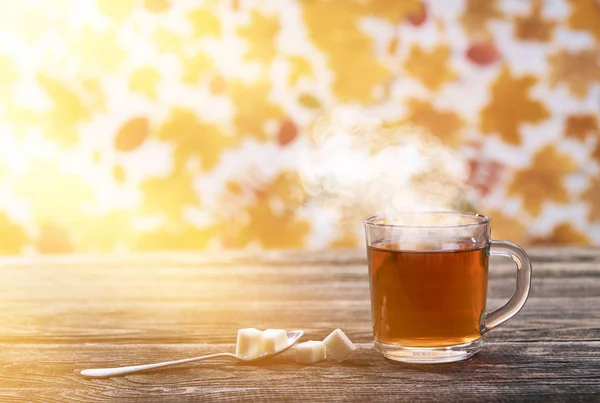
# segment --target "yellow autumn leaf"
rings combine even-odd
[[[489,35],[489,23],[494,19],[503,19],[503,14],[498,7],[498,0],[487,0],[483,1],[479,0],[467,0],[466,2],[465,9],[460,19],[460,21],[464,27],[468,35],[472,37],[479,37]]]
[[[198,157],[203,170],[207,171],[213,168],[219,161],[222,153],[225,149],[234,147],[237,143],[237,139],[224,135],[218,126],[201,122],[193,111],[182,108],[177,108],[172,110],[166,121],[161,126],[158,131],[158,138],[174,145],[175,149],[174,153],[175,165],[178,170],[183,169],[186,165],[190,157]]]
[[[169,0],[144,0],[144,7],[149,11],[150,11],[154,13],[161,13],[166,11],[170,8],[170,4]]]
[[[20,176],[16,176],[15,193],[27,201],[34,218],[37,222],[51,222],[57,225],[67,225],[79,222],[85,217],[86,208],[93,202],[93,194],[87,182],[78,173],[67,172],[59,168],[56,160],[35,160],[29,166],[29,170]]]
[[[29,109],[15,103],[12,97],[4,101],[3,107],[0,107],[0,119],[7,123],[17,138],[24,138],[31,127],[41,128],[45,139],[56,141],[63,146],[68,146],[73,144],[77,139],[73,128],[62,128],[58,131],[53,127],[57,125],[52,115],[53,111],[41,111]],[[6,95],[10,96],[10,91]]]
[[[156,88],[158,83],[160,79],[160,74],[152,67],[147,66],[136,70],[131,73],[129,84],[129,88],[131,91],[138,92],[145,94],[148,98],[152,99],[156,99]]]
[[[151,38],[157,49],[160,53],[172,53],[182,58],[183,53],[184,39],[176,33],[167,28],[159,27],[152,33]]]
[[[105,111],[106,106],[104,88],[101,82],[98,78],[90,77],[82,79],[81,83],[84,90],[84,95],[89,102],[88,103],[89,107],[97,112]]]
[[[564,184],[565,177],[577,170],[577,163],[567,154],[563,154],[558,152],[555,145],[551,144],[536,152],[530,166],[517,171],[507,189],[507,194],[511,196],[516,196],[522,199],[524,209],[533,216],[539,215],[544,203],[552,201],[556,203],[564,204],[569,202],[569,196]]]
[[[149,123],[147,117],[136,117],[129,120],[122,125],[115,137],[114,148],[119,151],[133,151],[143,143],[148,135],[149,129]]]
[[[596,142],[596,145],[594,149],[591,154],[591,156],[596,162],[600,164],[600,140]]]
[[[445,83],[456,80],[457,74],[449,65],[451,53],[449,46],[445,45],[440,45],[429,51],[423,49],[418,45],[414,44],[411,49],[404,66],[405,71],[410,75],[415,78],[428,88],[434,91],[438,91]]]
[[[279,120],[284,117],[284,113],[281,107],[270,99],[271,83],[266,80],[261,80],[250,83],[235,80],[228,82],[226,92],[235,107],[234,123],[239,137],[249,135],[260,140],[264,140],[267,138],[264,128],[266,122],[270,120]]]
[[[109,17],[119,20],[124,19],[129,16],[133,8],[133,0],[97,0],[97,3],[100,10]]]
[[[528,235],[527,230],[528,226],[525,217],[514,216],[510,216],[498,209],[494,209],[487,212],[487,215],[491,218],[492,238],[500,240],[508,240],[516,243],[520,243],[524,241]]]
[[[221,24],[217,16],[217,12],[215,9],[204,6],[204,7],[193,10],[188,13],[187,16],[192,25],[194,38],[200,38],[206,36],[221,36]]]
[[[160,214],[174,220],[181,220],[183,211],[187,206],[199,206],[199,197],[193,185],[193,176],[184,168],[177,168],[165,177],[157,177],[144,180],[140,185],[140,189],[143,196],[143,212],[150,214]]]
[[[517,145],[521,143],[520,130],[522,123],[540,123],[550,116],[547,108],[543,102],[531,98],[529,92],[538,80],[532,75],[526,75],[519,77],[514,77],[506,66],[498,76],[491,86],[491,99],[480,113],[480,130],[484,133],[498,133],[505,142]]]
[[[518,39],[525,40],[543,42],[547,42],[551,41],[553,36],[555,27],[557,26],[557,22],[554,20],[547,20],[542,17],[541,12],[543,4],[543,0],[533,0],[531,14],[524,16],[517,16],[515,19],[514,29],[515,35]]]
[[[125,171],[122,165],[115,165],[113,168],[113,177],[117,183],[121,184],[124,183],[125,179]]]
[[[276,37],[280,29],[279,18],[275,15],[266,15],[253,10],[251,14],[250,23],[246,26],[237,29],[238,36],[247,40],[247,50],[245,54],[246,60],[254,60],[269,64],[277,52],[275,45]]]
[[[181,59],[182,65],[183,63],[181,82],[188,84],[196,84],[201,76],[213,70],[213,63],[210,57],[206,54],[202,53],[199,53],[194,56],[190,58],[185,58]]]
[[[565,121],[565,128],[564,132],[566,137],[574,138],[574,139],[582,141],[593,135],[598,137],[600,140],[600,129],[596,115],[590,114],[578,114],[576,115],[569,115]]]
[[[600,178],[596,177],[591,177],[588,188],[582,193],[581,198],[588,203],[588,207],[589,211],[588,217],[590,221],[600,221]]]
[[[12,57],[7,55],[0,55],[0,90],[2,90],[0,93],[0,100],[2,100],[10,95],[8,92],[9,88],[16,82],[19,77],[19,74],[15,65]]]
[[[297,55],[293,55],[288,57],[288,61],[290,68],[290,74],[288,80],[289,85],[292,86],[296,84],[301,77],[313,78],[313,73],[312,68],[308,60],[301,56]]]
[[[52,109],[43,117],[44,136],[49,139],[58,141],[62,146],[72,146],[76,144],[78,139],[78,135],[76,127],[78,123],[90,116],[90,112],[84,105],[78,96],[64,83],[44,74],[40,73],[37,78],[39,84],[49,97],[52,103]],[[37,123],[41,122],[38,118]]]
[[[315,109],[320,108],[321,104],[318,99],[311,95],[310,94],[304,93],[299,96],[298,101],[300,104],[308,108]]]
[[[281,213],[276,212],[271,209],[269,197],[262,197],[247,207],[245,211],[249,217],[248,222],[239,227],[233,240],[228,240],[228,246],[235,247],[244,247],[256,242],[263,248],[275,248],[279,249],[296,248],[301,248],[310,230],[310,226],[307,221],[298,217],[293,213],[289,211]]]
[[[225,187],[229,193],[233,195],[238,196],[243,194],[243,189],[241,185],[237,182],[232,180],[228,180],[225,185]]]
[[[93,151],[92,156],[92,160],[95,164],[99,164],[101,162],[102,158],[102,154],[100,150],[97,149]]]
[[[58,224],[52,221],[47,221],[42,223],[39,229],[39,235],[35,243],[35,246],[38,252],[45,254],[70,253],[74,251],[74,249],[69,230],[66,226]]]
[[[391,23],[396,24],[403,22],[408,16],[414,13],[419,12],[424,4],[422,0],[404,0],[400,1],[378,0],[367,0],[363,1],[359,0],[354,2],[360,7],[359,12],[363,15],[371,15],[385,20]]]
[[[307,196],[302,184],[299,174],[296,172],[283,171],[272,180],[268,187],[267,192],[271,195],[277,197],[282,200],[287,208],[296,208],[302,205],[305,201]]]
[[[359,20],[372,2],[362,3],[353,1],[339,0],[331,1],[310,1],[300,2],[303,19],[308,30],[309,38],[325,55],[329,67],[333,75],[333,92],[341,102],[369,102],[374,100],[373,90],[376,85],[387,85],[392,78],[392,74],[377,57],[372,38],[359,28]],[[402,2],[385,2],[392,5]]]
[[[64,37],[66,35],[66,31],[69,15],[69,0],[54,0],[50,2],[34,2],[16,1],[8,3],[3,3],[4,6],[0,15],[0,30],[16,36],[28,46],[32,46],[35,42],[48,33],[57,34]]]
[[[398,50],[400,41],[398,37],[396,36],[394,36],[390,41],[387,46],[386,49],[387,53],[391,55],[395,55]]]
[[[212,78],[209,83],[209,91],[214,95],[220,94],[224,92],[227,84],[223,77],[217,75],[213,77]]]
[[[584,233],[578,230],[569,222],[563,222],[556,225],[548,235],[533,238],[527,243],[534,245],[559,245],[563,246],[568,245],[590,245],[592,240]]]
[[[573,95],[579,98],[585,98],[595,82],[596,83],[600,82],[600,52],[596,49],[585,50],[572,52],[565,50],[560,51],[548,57],[548,62],[550,66],[549,79],[549,83],[552,89],[562,82],[566,84]]]
[[[16,254],[21,252],[23,247],[27,244],[29,240],[27,234],[24,229],[12,221],[4,211],[0,211],[0,239],[2,240],[0,243],[0,254]]]
[[[462,135],[461,131],[464,126],[464,120],[456,113],[450,110],[440,110],[435,108],[432,104],[427,101],[416,99],[411,99],[407,101],[408,113],[406,117],[406,121],[426,129],[427,131],[441,139],[445,144],[455,148],[461,145],[462,141]]]
[[[116,74],[121,63],[125,60],[126,52],[123,48],[118,38],[118,25],[115,24],[101,30],[93,29],[88,25],[84,26],[80,32],[76,35],[75,39],[70,45],[70,52],[75,55],[81,58],[84,65],[97,67],[103,70],[107,73]]]
[[[597,0],[570,0],[569,3],[571,13],[568,20],[568,27],[575,29],[588,31],[600,43],[600,5]]]
[[[299,178],[296,172],[282,171],[262,188],[254,190],[254,201],[244,207],[229,211],[222,219],[222,233],[223,245],[228,248],[239,248],[257,244],[263,248],[299,248],[303,246],[304,242],[310,231],[310,224],[304,219],[297,215],[297,208],[304,197],[304,193],[299,184]],[[229,191],[226,198],[230,199],[234,193]],[[276,205],[282,206],[275,209]]]

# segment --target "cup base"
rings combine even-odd
[[[375,349],[380,352],[388,359],[395,361],[410,363],[428,364],[445,363],[464,360],[469,358],[482,349],[485,344],[484,338],[482,338],[469,343],[458,345],[434,348],[423,348],[405,347],[397,345],[384,344],[377,341],[374,342]]]

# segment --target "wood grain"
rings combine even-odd
[[[0,258],[0,401],[22,402],[85,401],[242,401],[246,400],[367,401],[403,401],[426,400],[442,401],[507,400],[542,401],[595,401],[600,395],[600,249],[539,249],[529,251],[534,263],[534,282],[530,298],[520,315],[489,334],[487,348],[467,362],[430,366],[394,364],[385,360],[371,348],[371,326],[366,262],[360,252],[269,252],[265,254],[173,254],[121,256],[66,256],[35,258]],[[362,348],[350,361],[341,364],[329,361],[305,367],[293,363],[290,353],[258,366],[236,364],[226,359],[112,379],[85,379],[76,373],[83,368],[137,364],[233,350],[237,328],[252,326],[306,330],[305,339],[320,339],[339,326]],[[501,305],[513,292],[515,272],[509,262],[495,260],[491,269],[488,308]]]
[[[475,399],[485,396],[487,401],[497,398],[526,398],[530,400],[546,401],[561,397],[590,397],[600,390],[600,342],[556,343],[503,343],[489,343],[484,351],[467,362],[432,366],[392,364],[384,360],[367,344],[360,345],[361,349],[351,360],[341,363],[328,361],[309,366],[295,364],[290,353],[260,365],[243,365],[224,359],[176,368],[107,379],[84,379],[73,371],[92,366],[115,366],[138,361],[150,362],[234,349],[233,345],[160,344],[140,345],[47,345],[43,346],[13,345],[6,357],[12,363],[0,373],[0,397],[12,396],[17,401],[44,401],[53,400],[100,401],[114,398],[143,400],[151,396],[152,400],[177,401],[183,398],[211,400],[270,399],[334,400],[373,401],[430,399],[438,401]]]

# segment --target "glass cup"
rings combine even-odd
[[[531,263],[525,251],[513,242],[490,240],[491,220],[484,215],[460,212],[420,212],[385,216],[372,216],[365,223],[369,270],[371,302],[375,348],[391,360],[415,363],[436,363],[457,361],[469,358],[483,347],[486,333],[514,316],[525,304],[531,286]],[[510,257],[516,264],[517,272],[516,291],[505,305],[491,312],[485,312],[486,302],[489,255]]]

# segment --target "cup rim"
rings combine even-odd
[[[383,214],[370,216],[365,221],[365,225],[375,227],[400,228],[420,228],[427,229],[466,228],[489,224],[492,220],[488,216],[481,214],[472,212],[460,211],[416,211],[412,212],[405,212],[390,214]],[[376,223],[375,220],[405,216],[416,215],[419,214],[439,214],[461,216],[466,216],[475,218],[477,221],[470,223],[463,224],[433,225],[418,225],[394,224]]]

